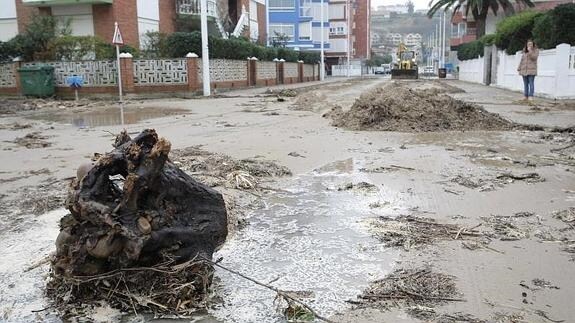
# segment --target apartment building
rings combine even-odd
[[[330,46],[326,53],[326,62],[328,66],[341,64],[347,61],[348,51],[350,54],[350,60],[364,60],[370,58],[371,39],[370,34],[370,28],[371,0],[329,0],[329,40]],[[351,32],[348,38],[348,28]]]
[[[406,46],[410,47],[414,47],[421,46],[422,40],[422,35],[418,33],[409,33],[403,37],[403,41]]]
[[[271,45],[281,43],[280,45],[299,50],[319,50],[321,47],[321,41],[322,25],[323,23],[324,41],[324,47],[326,50],[330,48],[329,37],[329,11],[328,13],[329,0],[325,0],[323,4],[323,22],[321,18],[322,3],[318,0],[268,0],[268,10],[269,14],[268,21],[268,44]]]
[[[196,21],[199,30],[200,8],[200,0],[0,0],[0,7],[4,8],[0,14],[0,41],[7,41],[24,30],[31,17],[36,14],[50,15],[70,22],[72,34],[78,36],[97,36],[105,40],[111,40],[114,30],[114,22],[118,22],[121,29],[123,38],[126,44],[136,47],[141,47],[146,32],[156,32],[171,33],[176,31],[178,17],[188,17]],[[207,11],[211,30],[223,37],[233,34],[237,36],[242,35],[255,40],[265,41],[267,24],[265,12],[265,0],[207,0]],[[226,21],[231,23],[231,30],[225,30],[223,26]]]

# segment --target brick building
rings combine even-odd
[[[141,47],[144,35],[148,32],[156,32],[171,33],[177,30],[177,17],[188,17],[199,22],[200,8],[200,0],[0,0],[0,7],[4,8],[0,14],[0,41],[7,41],[24,30],[27,23],[34,14],[50,15],[69,21],[73,36],[96,36],[104,40],[111,40],[113,34],[115,21],[119,23],[125,43],[135,47]],[[229,34],[248,36],[254,40],[266,40],[266,18],[265,0],[207,0],[210,28],[226,38]],[[229,22],[230,30],[224,30],[222,22]]]
[[[329,37],[330,48],[326,52],[326,62],[328,66],[342,64],[346,62],[347,58],[348,48],[350,53],[350,59],[357,61],[365,60],[370,58],[370,49],[371,45],[370,30],[371,0],[329,0],[329,24],[330,28]],[[348,41],[348,29],[350,31],[349,44]]]

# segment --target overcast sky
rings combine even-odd
[[[372,7],[376,8],[377,6],[384,5],[400,4],[404,4],[408,1],[406,0],[371,0]],[[415,9],[426,9],[428,8],[429,0],[411,0],[413,1],[415,5]]]

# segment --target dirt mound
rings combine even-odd
[[[315,91],[299,94],[294,104],[289,108],[293,110],[304,111],[314,111],[314,108],[319,104],[325,101],[327,97],[323,94]]]
[[[333,126],[346,128],[352,130],[368,130],[414,132],[481,130],[504,130],[511,129],[516,125],[496,114],[488,112],[479,106],[454,99],[437,89],[413,90],[399,84],[393,84],[389,86],[376,89],[362,95],[353,105],[349,111],[345,111],[340,107],[335,107],[324,116],[332,119]]]

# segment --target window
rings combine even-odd
[[[343,26],[338,26],[340,27],[330,27],[329,31],[330,35],[341,35],[345,34],[345,30]]]
[[[311,0],[300,0],[300,16],[303,17],[311,17],[312,15],[312,13]]]
[[[277,23],[269,25],[270,35],[274,40],[278,40],[293,41],[294,39],[294,30],[295,28],[293,24]],[[285,36],[285,39],[278,39],[280,38],[284,38]]]
[[[269,0],[269,9],[272,10],[295,10],[295,0]]]
[[[312,28],[311,22],[307,22],[303,23],[300,23],[299,26],[299,40],[311,40],[311,36]]]

